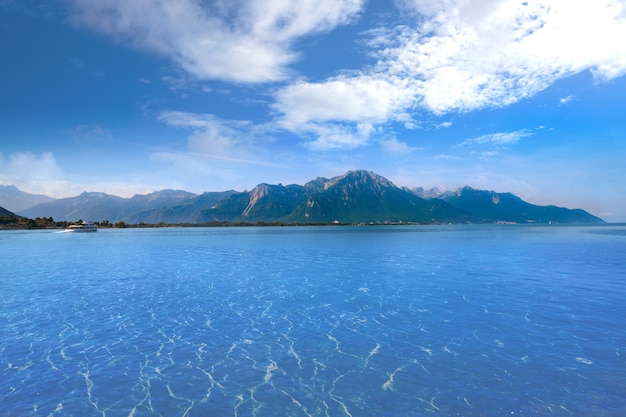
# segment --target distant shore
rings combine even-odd
[[[95,223],[99,229],[132,229],[155,228],[191,228],[214,227],[283,227],[326,226],[413,226],[462,225],[542,225],[565,226],[626,226],[626,223],[558,223],[528,222],[524,223],[508,222],[480,222],[458,223],[445,223],[439,222],[427,223],[396,221],[375,221],[354,223],[333,221],[329,222],[292,223],[284,222],[231,222],[219,221],[199,223],[145,223],[131,224],[123,222],[111,223],[104,221]],[[12,219],[0,218],[0,231],[5,230],[63,230],[73,224],[79,224],[83,221],[71,222],[65,221],[55,222],[51,219],[30,219],[17,217]]]

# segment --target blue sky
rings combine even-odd
[[[154,0],[0,0],[0,95],[0,184],[15,185],[24,191],[65,198],[86,191],[100,191],[127,197],[167,188],[182,189],[194,192],[250,189],[259,183],[302,184],[319,176],[332,177],[353,169],[371,170],[392,180],[398,186],[453,189],[463,185],[515,194],[533,203],[583,208],[609,221],[626,221],[626,2],[622,0],[395,0],[271,0],[179,0],[173,3]]]

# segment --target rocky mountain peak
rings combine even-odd
[[[248,205],[244,210],[242,214],[247,217],[250,213],[250,212],[260,199],[261,199],[270,193],[271,185],[264,183],[262,183],[253,188],[250,192],[250,201]]]
[[[326,182],[323,189],[328,189],[336,185],[355,184],[372,184],[378,187],[376,188],[387,187],[396,187],[393,183],[387,179],[373,172],[364,170],[352,170],[341,176],[334,177]]]

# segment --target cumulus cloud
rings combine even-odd
[[[385,44],[390,47],[379,54],[391,72],[400,72],[423,81],[422,90],[416,91],[422,106],[436,113],[473,110],[481,108],[506,106],[541,91],[558,79],[585,70],[591,70],[597,78],[609,79],[626,73],[626,45],[615,40],[626,37],[626,11],[624,3],[611,0],[599,1],[578,0],[524,1],[503,0],[488,2],[481,0],[454,0],[445,2],[423,1],[405,1],[405,5],[424,15],[427,19],[416,27],[403,27],[381,32],[375,44]]]
[[[6,159],[0,153],[0,168],[3,178],[6,183],[10,183],[17,182],[21,183],[34,181],[53,180],[61,177],[63,173],[52,152],[45,152],[39,155],[29,152],[17,152],[9,155]]]
[[[414,99],[407,81],[399,79],[387,79],[372,74],[355,77],[340,76],[322,83],[298,82],[281,89],[276,96],[277,101],[275,107],[283,116],[281,122],[286,127],[296,126],[313,121],[340,121],[380,123],[392,119],[404,120],[408,117],[403,111],[409,107]]]
[[[378,126],[391,120],[403,122],[408,129],[415,126],[406,110],[412,106],[413,97],[407,85],[411,80],[387,79],[371,75],[364,75],[360,77],[339,76],[324,83],[298,82],[288,86],[277,92],[274,108],[282,115],[277,122],[280,127],[296,132],[316,135],[316,139],[306,144],[311,150],[351,149],[363,146],[371,142],[372,135],[378,133]]]
[[[380,123],[410,119],[421,111],[442,114],[508,106],[542,91],[559,79],[587,70],[591,71],[598,80],[612,79],[626,73],[626,33],[626,5],[623,1],[607,0],[501,0],[495,1],[473,0],[400,0],[401,10],[411,16],[415,24],[379,28],[370,31],[368,46],[376,64],[356,72],[316,82],[298,82],[277,91],[275,108],[281,113],[286,127],[303,123],[331,121]]]
[[[172,60],[188,73],[200,79],[216,79],[247,83],[271,81],[284,78],[287,72],[286,66],[296,59],[297,55],[292,49],[293,42],[304,35],[329,31],[337,26],[349,23],[361,9],[363,0],[304,0],[296,2],[287,0],[275,0],[270,2],[251,0],[202,2],[198,0],[163,1],[159,0],[107,0],[103,1],[73,0],[73,21],[80,25],[112,37],[120,42],[159,54]]]
[[[366,51],[375,63],[360,69],[336,73],[319,81],[293,77],[289,66],[297,60],[296,42],[306,36],[324,33],[355,21],[366,4],[365,0],[277,0],[269,2],[258,0],[215,1],[185,0],[166,2],[159,0],[69,0],[73,6],[71,18],[76,24],[104,34],[124,44],[159,54],[175,62],[183,71],[200,80],[220,80],[238,83],[287,82],[275,88],[272,108],[276,113],[276,124],[284,129],[316,138],[306,143],[311,150],[348,149],[371,143],[371,133],[363,133],[363,126],[378,126],[397,121],[408,129],[422,126],[420,115],[424,112],[440,115],[507,106],[533,96],[558,80],[588,70],[601,82],[626,74],[626,10],[626,3],[616,0],[395,0],[403,25],[386,25],[364,32],[360,49]],[[231,123],[213,121],[211,127],[205,126],[195,139],[216,149],[234,148]],[[449,127],[447,121],[436,127]]]

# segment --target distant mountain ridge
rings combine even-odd
[[[136,195],[131,198],[125,198],[97,192],[84,192],[78,196],[59,199],[49,202],[40,204],[18,213],[23,216],[32,218],[41,217],[52,217],[56,220],[74,221],[80,219],[89,219],[94,221],[107,220],[112,223],[137,218],[139,213],[145,213],[146,217],[149,213],[154,216],[154,212],[167,207],[180,204],[197,196],[196,194],[178,190],[164,190],[144,195]],[[144,221],[139,217],[137,223]]]
[[[520,223],[547,223],[551,222],[566,223],[601,223],[603,220],[580,209],[570,209],[554,206],[540,206],[531,204],[510,193],[498,193],[491,191],[477,190],[466,186],[453,193],[442,193],[440,199],[480,219],[481,222],[496,222],[500,221]]]
[[[303,185],[276,185],[261,183],[249,191],[239,192],[233,191],[209,192],[199,195],[179,190],[164,190],[145,195],[123,198],[102,193],[83,193],[78,196],[43,203],[17,213],[26,217],[53,217],[56,221],[86,219],[97,221],[156,224],[161,223],[170,224],[220,222],[231,223],[235,222],[252,223],[264,222],[277,223],[342,223],[346,224],[371,223],[485,223],[504,222],[527,223],[600,223],[604,220],[579,209],[572,210],[554,206],[539,206],[528,203],[513,194],[479,190],[464,187],[454,192],[432,190],[400,188],[384,177],[370,171],[356,170],[330,179],[319,177]]]
[[[12,185],[0,185],[0,206],[12,212],[18,212],[42,203],[54,201],[54,199],[44,195],[32,194],[24,192]]]

